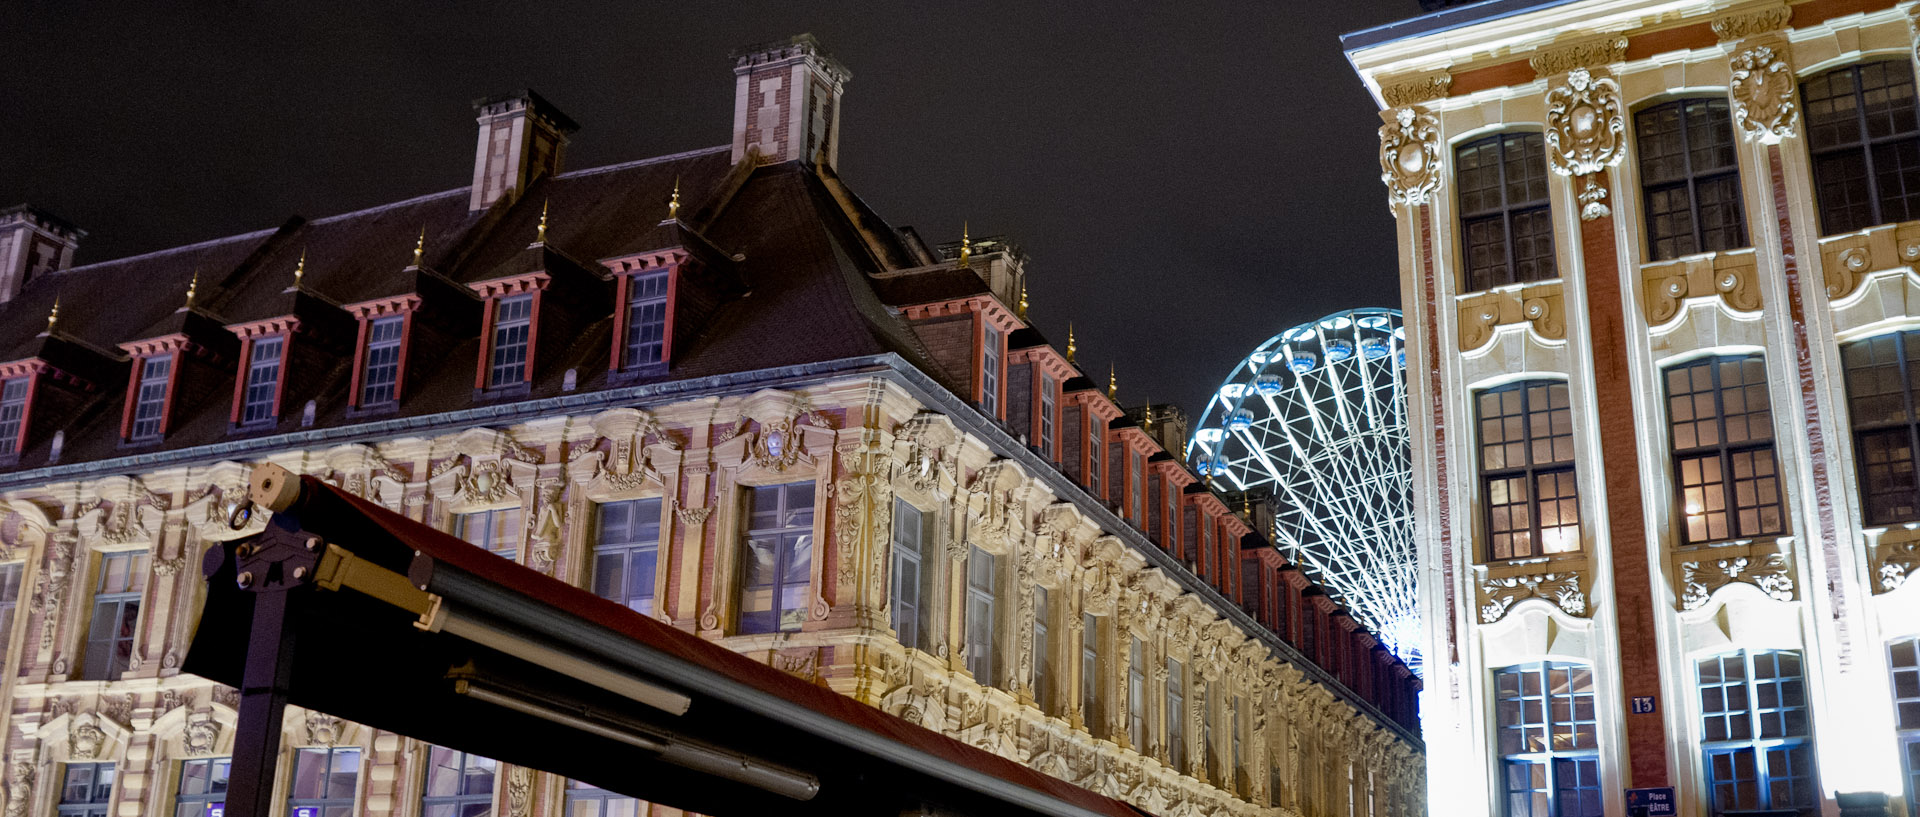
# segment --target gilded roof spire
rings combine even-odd
[[[1109,382],[1107,391],[1107,395],[1110,400],[1117,400],[1117,377],[1114,364],[1110,362]]]
[[[543,202],[542,214],[538,225],[536,243],[545,245],[548,226],[548,213],[550,205],[550,200]]]
[[[677,176],[675,182],[669,205],[669,220],[676,220],[678,211],[680,207],[680,180]]]
[[[425,227],[422,227],[413,252],[412,266],[417,267],[421,266],[424,252],[424,243]]]
[[[1074,364],[1077,347],[1073,325],[1070,321],[1066,350],[1066,359],[1069,364]]]
[[[190,308],[193,306],[197,291],[198,270],[196,270],[190,280],[189,286],[187,289],[185,307]]]
[[[304,266],[306,255],[304,248],[296,266],[294,273],[294,288],[298,289],[301,285],[304,273]]]
[[[963,231],[962,240],[959,251],[957,267],[961,268],[968,268],[971,252],[968,226],[967,222],[963,221]]]
[[[58,320],[59,310],[59,296],[57,294],[47,319],[47,325],[46,332],[51,333],[54,329]]]
[[[1027,319],[1029,304],[1026,285],[1023,278],[1020,287],[1018,301],[1016,311],[1017,317],[1024,321]]]

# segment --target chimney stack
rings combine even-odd
[[[512,198],[541,176],[560,171],[568,135],[577,130],[579,126],[537,94],[528,91],[474,101],[479,130],[469,210],[476,211],[488,208],[503,197]]]
[[[0,210],[0,302],[10,301],[19,294],[28,280],[50,272],[57,272],[71,267],[77,243],[86,233],[50,213],[23,204]]]
[[[736,90],[732,158],[736,164],[757,149],[765,162],[812,161],[817,157],[822,165],[836,169],[839,143],[840,99],[850,72],[824,51],[810,34],[802,34],[785,41],[761,45],[735,52]]]

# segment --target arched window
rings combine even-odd
[[[1666,260],[1703,251],[1718,251],[1748,246],[1749,238],[1744,222],[1734,138],[1727,99],[1679,99],[1646,108],[1635,114],[1636,143],[1645,212],[1648,254],[1652,260]]]
[[[1527,558],[1556,553],[1575,552],[1580,549],[1579,508],[1568,386],[1563,380],[1529,380],[1480,391],[1477,396],[1482,501],[1486,511],[1487,558],[1495,560]]]
[[[1465,291],[1478,291],[1512,283],[1545,280],[1557,277],[1552,234],[1553,229],[1547,191],[1547,171],[1542,133],[1529,132],[1499,134],[1461,145],[1456,149],[1455,162],[1465,262]]]
[[[1835,69],[1806,81],[1801,88],[1823,234],[1832,235],[1875,225],[1911,220],[1920,217],[1920,109],[1916,108],[1913,66],[1905,55],[1898,59],[1864,63]]]

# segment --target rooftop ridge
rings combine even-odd
[[[285,228],[284,226],[263,229],[220,237],[190,244],[167,248],[129,256],[98,261],[49,274],[47,278],[54,278],[105,266],[143,260],[260,237],[270,236]]]
[[[731,151],[730,144],[721,146],[698,149],[655,157],[554,174],[549,178],[556,179],[564,179],[585,176],[662,163],[710,154]]]
[[[439,192],[415,196],[410,198],[314,219],[307,223],[311,225],[331,223],[350,218],[384,211],[420,203],[434,199],[459,195],[467,195],[470,187],[462,187]]]

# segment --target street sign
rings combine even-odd
[[[1630,789],[1626,790],[1626,804],[1629,817],[1671,817],[1677,814],[1673,787],[1668,787]]]
[[[205,817],[224,817],[224,802],[216,801],[212,802],[208,802],[205,807]]]
[[[1656,696],[1631,696],[1631,714],[1651,714],[1657,712]]]
[[[307,807],[297,807],[293,809],[293,817],[320,817],[321,808],[309,806]]]

